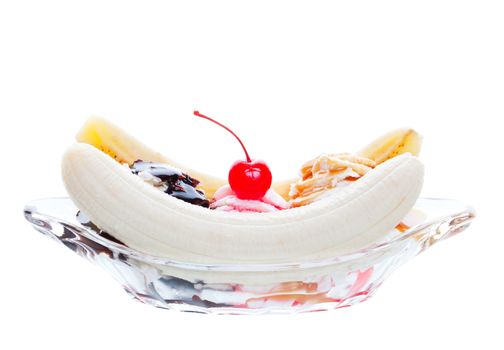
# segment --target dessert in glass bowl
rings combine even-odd
[[[304,312],[348,306],[368,298],[396,267],[438,241],[461,231],[472,221],[474,210],[453,200],[419,199],[424,171],[418,156],[421,145],[421,136],[411,128],[391,131],[356,153],[323,153],[301,164],[299,177],[283,181],[275,181],[266,162],[252,159],[238,136],[226,126],[198,112],[193,112],[196,116],[207,119],[223,127],[235,137],[244,151],[244,159],[231,164],[228,179],[221,179],[191,169],[152,150],[113,124],[102,118],[90,118],[77,135],[77,143],[69,147],[62,160],[62,177],[70,198],[39,200],[26,205],[25,215],[37,230],[49,235],[109,271],[134,298],[155,306],[186,311],[224,313]]]

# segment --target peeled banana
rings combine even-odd
[[[380,137],[356,153],[357,155],[374,160],[377,164],[381,163],[398,155],[409,152],[413,155],[418,156],[421,148],[422,138],[415,130],[407,128],[403,128],[394,130]]]
[[[324,199],[306,206],[272,213],[255,214],[249,213],[219,212],[186,203],[163,193],[146,183],[108,155],[112,151],[120,160],[129,161],[138,157],[159,161],[167,161],[164,157],[143,147],[136,148],[133,156],[123,150],[133,146],[141,145],[132,139],[125,140],[108,136],[106,154],[95,147],[81,142],[71,146],[64,155],[62,163],[62,175],[68,193],[79,209],[86,213],[96,225],[134,249],[150,254],[187,262],[208,264],[223,263],[242,263],[251,264],[276,263],[328,258],[369,246],[395,227],[413,206],[421,190],[423,178],[423,166],[417,158],[409,154],[397,156],[379,165],[357,181]],[[198,176],[209,188],[216,185],[203,176],[190,172],[194,176]]]

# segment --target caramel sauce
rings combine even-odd
[[[396,226],[396,230],[397,230],[402,233],[403,233],[409,230],[411,227],[407,225],[402,222],[400,223]]]

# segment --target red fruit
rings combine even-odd
[[[265,162],[258,160],[254,160],[250,162],[246,161],[238,161],[234,163],[229,172],[228,179],[230,185],[238,198],[243,199],[255,200],[260,199],[264,196],[270,187],[272,182],[272,174]]]
[[[234,163],[229,172],[228,179],[231,188],[239,199],[243,199],[254,200],[261,199],[266,193],[270,187],[272,182],[272,174],[265,162],[257,160],[252,160],[249,156],[247,151],[244,145],[240,139],[231,129],[209,117],[201,114],[197,111],[194,111],[194,115],[208,120],[222,127],[231,133],[238,141],[241,145],[244,151],[246,157],[246,161],[238,161]]]

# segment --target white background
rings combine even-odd
[[[504,13],[501,1],[257,1],[82,1],[0,1],[1,226],[0,349],[41,348],[179,348],[306,349],[356,347],[400,349],[461,348],[502,349],[503,278],[502,119],[504,115]],[[225,177],[230,164],[243,155],[233,138],[212,124],[191,116],[194,108],[217,118],[239,132],[253,157],[267,159],[277,179],[294,175],[301,163],[323,151],[354,151],[385,131],[402,126],[413,126],[425,136],[422,156],[427,172],[423,195],[456,198],[474,205],[480,215],[468,231],[436,246],[399,269],[372,299],[354,307],[330,312],[293,316],[223,317],[169,312],[133,302],[104,272],[31,229],[22,216],[23,205],[32,198],[65,195],[59,172],[59,157],[87,116],[94,114],[110,118],[156,149],[193,167]]]

